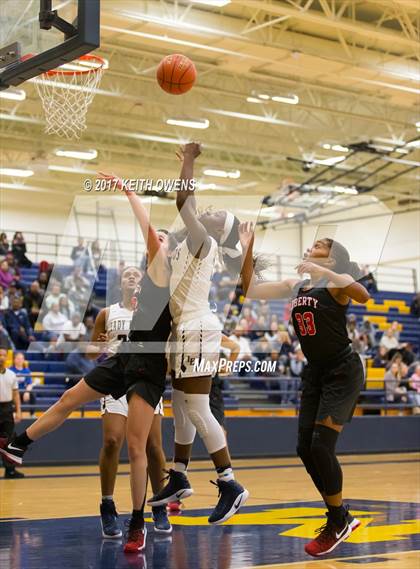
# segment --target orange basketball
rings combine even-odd
[[[165,57],[158,66],[156,75],[160,87],[166,92],[171,94],[178,95],[185,93],[191,89],[196,79],[197,73],[194,63],[188,58],[180,54],[174,54]]]

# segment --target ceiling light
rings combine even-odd
[[[325,159],[314,159],[313,161],[315,164],[331,166],[343,161],[346,158],[343,156],[340,156],[336,157],[332,157]]]
[[[231,0],[190,0],[191,3],[207,5],[215,7],[223,7],[229,4],[230,4]]]
[[[258,98],[254,97],[247,97],[247,102],[254,103],[258,103],[263,104],[264,102],[264,101]]]
[[[241,173],[239,170],[229,171],[208,168],[203,171],[203,174],[209,176],[220,177],[225,178],[236,179],[240,178]]]
[[[420,128],[420,121],[419,121],[415,123],[415,126],[418,128]]]
[[[195,120],[181,119],[167,119],[166,124],[174,126],[179,126],[188,128],[201,129],[207,129],[210,123],[208,119]]]
[[[212,183],[208,183],[208,184],[200,182],[197,182],[196,187],[196,189],[204,191],[205,190],[213,190],[217,188],[216,184]]]
[[[295,105],[299,103],[299,97],[296,95],[292,95],[290,96],[285,97],[279,96],[274,96],[270,99],[275,102],[290,104]]]
[[[26,93],[24,90],[18,89],[8,89],[6,90],[0,91],[0,98],[11,100],[22,101],[26,99]]]
[[[420,139],[418,139],[407,143],[406,146],[410,148],[420,148]]]
[[[335,151],[348,152],[349,150],[349,148],[341,145],[340,144],[336,144],[332,146],[331,149]]]
[[[270,96],[265,94],[258,94],[258,98],[264,100],[270,100]]]
[[[128,18],[154,24],[162,25],[167,27],[182,28],[195,31],[212,34],[221,35],[232,38],[243,39],[243,37],[239,34],[225,32],[227,31],[220,28],[211,28],[184,21],[179,18],[172,19],[169,17],[162,17],[144,14],[142,13],[136,13],[123,10],[121,11],[120,6],[113,10],[113,11]]]
[[[71,150],[63,150],[59,149],[55,151],[55,155],[62,157],[79,159],[84,160],[91,160],[97,158],[98,154],[96,150],[94,149],[89,150],[85,151]]]
[[[33,170],[26,169],[12,168],[0,168],[0,175],[11,176],[16,177],[20,177],[24,178],[32,176],[34,174]]]
[[[327,143],[326,143],[322,145],[323,148],[327,150],[330,150],[331,149],[331,145]]]
[[[292,126],[300,128],[305,128],[304,125],[299,124],[293,122],[280,120],[273,117],[261,115],[256,115],[224,110],[220,109],[203,108],[204,111],[229,117],[242,119],[279,125]]]
[[[153,34],[106,25],[102,25],[100,30],[112,31],[121,34],[125,34],[170,44],[179,45],[206,50],[212,52],[225,54],[241,58],[252,59],[261,61],[264,59],[259,57],[241,53],[237,51],[221,48],[214,46],[169,37],[167,35],[157,34]]]
[[[82,168],[70,167],[63,166],[57,165],[51,165],[47,167],[49,171],[53,171],[60,172],[78,174],[95,174],[98,173],[94,170],[90,170]]]

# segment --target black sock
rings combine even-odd
[[[331,521],[339,528],[343,528],[345,524],[346,512],[346,511],[343,504],[340,506],[332,506],[327,504]]]
[[[144,525],[144,508],[140,509],[142,510],[132,510],[132,516],[130,522],[130,527],[132,528],[139,529],[143,529]]]
[[[29,438],[26,431],[23,432],[23,433],[15,437],[13,441],[16,445],[20,447],[24,447],[24,448],[30,445],[34,441]]]
[[[216,472],[219,474],[225,471],[226,469],[231,468],[232,468],[230,463],[226,465],[225,466],[219,467],[216,468]]]

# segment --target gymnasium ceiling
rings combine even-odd
[[[101,19],[101,46],[98,52],[110,62],[88,116],[88,129],[77,144],[43,134],[42,108],[32,82],[21,86],[26,92],[26,101],[19,102],[0,99],[1,124],[0,139],[3,163],[17,167],[30,166],[36,174],[24,180],[3,177],[1,190],[7,202],[69,209],[74,195],[82,195],[82,180],[100,170],[113,171],[125,177],[174,178],[180,168],[174,154],[180,140],[199,139],[205,147],[196,172],[203,185],[200,194],[208,196],[256,194],[263,196],[275,193],[286,181],[299,185],[325,168],[325,160],[341,157],[347,158],[319,178],[316,185],[351,187],[360,183],[364,190],[363,199],[382,200],[395,212],[419,206],[420,152],[416,144],[404,145],[420,135],[419,90],[419,7],[416,0],[357,1],[353,0],[233,0],[224,7],[213,7],[198,2],[161,0],[150,1],[102,0]],[[171,97],[160,90],[155,79],[156,66],[163,56],[176,52],[185,54],[195,62],[199,80],[189,94]],[[271,218],[306,212],[316,215],[321,207],[335,212],[347,207],[349,196],[336,190],[322,193],[317,190],[295,201],[293,196],[279,200],[282,205],[270,211]],[[378,155],[327,148],[323,145],[345,147],[370,140],[385,157],[367,166],[362,165]],[[89,162],[55,157],[56,148],[72,149],[97,149],[98,158]],[[205,131],[166,125],[166,119],[207,119],[211,125]],[[240,173],[240,178],[227,179],[203,176],[205,167]],[[296,104],[272,101],[272,96],[300,101]],[[58,166],[75,172],[50,170],[47,166]],[[327,179],[345,173],[332,185]],[[171,202],[157,199],[163,209]],[[353,205],[360,197],[354,193],[351,197]],[[357,174],[348,171],[359,165]],[[400,151],[386,155],[398,146]],[[378,174],[367,176],[378,167]]]

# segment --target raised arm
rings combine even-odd
[[[336,273],[330,269],[319,264],[305,260],[298,265],[297,269],[300,274],[305,273],[310,274],[312,279],[316,281],[322,278],[328,280],[328,290],[340,304],[347,304],[350,299],[364,304],[370,299],[370,295],[365,287],[348,274],[342,274]]]
[[[248,298],[259,299],[271,299],[288,298],[291,294],[293,288],[298,281],[293,279],[288,279],[283,281],[267,282],[258,283],[253,268],[253,254],[254,232],[253,224],[250,222],[240,223],[239,230],[239,235],[243,253],[243,263],[241,272],[242,278],[242,286],[244,291],[244,295]]]
[[[195,256],[198,256],[203,246],[208,247],[210,242],[207,230],[199,220],[196,207],[194,178],[193,175],[195,159],[200,155],[201,149],[199,143],[189,143],[181,148],[177,154],[178,157],[182,162],[180,177],[180,188],[177,190],[176,201],[177,208],[188,231],[190,241],[191,251]]]
[[[149,258],[149,264],[153,259],[160,250],[160,242],[156,231],[151,224],[149,214],[142,202],[140,197],[133,191],[126,190],[123,185],[123,181],[113,174],[108,174],[100,172],[100,176],[105,179],[115,182],[116,186],[126,194],[133,212],[138,222],[143,235],[144,240],[146,244]]]

